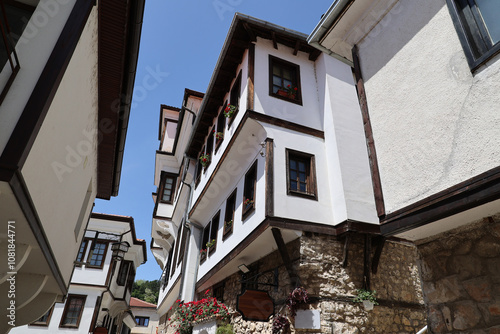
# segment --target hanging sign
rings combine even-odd
[[[238,296],[237,303],[237,309],[242,315],[244,320],[264,321],[268,321],[270,317],[274,314],[274,301],[269,295],[267,291],[257,290],[246,290]]]

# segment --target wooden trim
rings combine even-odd
[[[229,104],[236,106],[236,110],[230,118],[229,118],[227,123],[228,127],[230,127],[236,118],[236,116],[238,113],[240,108],[239,105],[241,101],[241,96],[242,76],[242,72],[241,68],[237,75],[235,80],[229,91]],[[235,92],[237,97],[233,97]]]
[[[286,269],[293,286],[296,287],[301,285],[301,281],[299,276],[292,265],[292,262],[290,257],[280,230],[281,229],[273,227],[271,230],[280,254],[281,258]]]
[[[66,300],[64,310],[60,321],[59,328],[78,328],[80,323],[83,312],[85,308],[86,299],[87,297],[86,295],[70,294],[69,294]],[[73,299],[78,299],[83,300],[83,302],[77,321],[76,325],[72,325],[64,324],[64,321],[67,315],[68,309],[70,302]]]
[[[364,238],[363,259],[364,259],[363,264],[364,262],[363,269],[363,281],[362,283],[363,289],[371,291],[371,277],[370,273],[371,263],[371,256],[372,250],[371,252],[372,239],[371,235],[365,233]]]
[[[265,182],[266,180],[265,187],[265,213],[266,217],[270,217],[274,216],[274,140],[271,138],[266,138],[265,143],[266,141],[266,152],[265,173],[266,177]]]
[[[284,120],[271,116],[260,113],[253,111],[249,111],[249,118],[262,122],[270,124],[305,134],[324,139],[324,133],[323,131],[312,128],[295,123]]]
[[[384,248],[386,240],[386,238],[382,236],[379,236],[373,239],[376,248],[375,251],[371,265],[371,269],[373,274],[376,274],[378,270],[378,267],[383,248]]]
[[[408,231],[413,229],[459,213],[495,200],[500,199],[500,166],[488,171],[460,183],[394,212],[386,216],[381,222],[381,231],[384,236],[390,236]]]
[[[175,197],[176,197],[177,181],[179,174],[170,173],[163,171],[161,172],[159,193],[157,196],[157,202],[164,204],[173,204]],[[173,179],[170,200],[167,201],[163,200],[163,194],[165,187],[167,177],[168,178]],[[158,208],[156,204],[155,209]]]
[[[85,0],[77,0],[56,43],[50,56],[24,109],[0,157],[0,164],[4,169],[4,173],[0,173],[1,181],[9,181],[13,176],[14,171],[22,168],[32,147],[59,86],[83,31],[95,1]]]
[[[250,44],[248,50],[248,68],[247,91],[247,109],[253,110],[254,108],[254,87],[255,65],[255,46],[254,44]]]
[[[364,84],[361,71],[360,63],[358,55],[357,46],[355,45],[352,49],[352,53],[357,92],[362,115],[366,139],[372,177],[372,182],[374,191],[376,208],[379,217],[383,217],[385,214],[385,207],[379,169],[372,128],[369,113]]]
[[[89,329],[89,333],[93,333],[96,325],[100,309],[102,296],[103,295],[96,297],[96,301],[93,314],[91,323]]]
[[[232,234],[234,229],[234,225],[236,204],[237,192],[237,188],[235,188],[233,192],[231,194],[226,200],[225,212],[224,217],[223,235],[222,240],[224,240]],[[227,227],[226,224],[229,215],[231,215],[231,219],[232,223],[230,227]],[[229,207],[229,202],[230,198],[232,201],[232,207]]]
[[[103,269],[104,265],[106,261],[106,257],[108,252],[108,248],[110,248],[111,241],[106,239],[91,239],[91,247],[89,253],[87,257],[86,266],[87,268],[96,269]],[[104,244],[105,245],[104,249],[104,253],[102,255],[102,260],[100,265],[94,265],[90,264],[91,259],[92,259],[94,248],[96,243]]]
[[[256,201],[257,173],[258,175],[258,160],[255,160],[251,167],[247,171],[244,178],[243,190],[242,207],[242,221],[246,219],[251,213],[255,211]],[[252,198],[247,197],[247,194],[250,190],[250,186],[252,189]],[[248,181],[252,185],[247,187],[247,178],[251,176],[254,178]],[[252,202],[251,204],[245,205],[245,200],[251,200]]]
[[[318,201],[316,175],[315,160],[314,155],[308,153],[302,152],[287,148],[285,148],[286,156],[286,167],[287,189],[287,195],[298,196]],[[303,192],[299,190],[291,189],[290,180],[290,155],[294,156],[297,161],[300,160],[306,163],[307,168],[306,172],[307,176],[306,184],[309,191]]]
[[[66,295],[68,291],[69,280],[66,285],[51,247],[51,245],[46,235],[42,224],[23,177],[20,171],[17,169],[9,183],[9,184],[16,199],[34,236],[52,274],[54,279],[57,283],[62,295]]]

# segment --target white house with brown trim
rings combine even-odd
[[[202,94],[186,91],[181,108],[162,106],[160,120],[160,153],[157,150],[155,208],[153,216],[152,251],[163,271],[158,307],[160,333],[171,332],[173,324],[169,320],[177,302],[197,300],[207,289],[231,308],[233,325],[236,333],[270,330],[273,316],[284,312],[284,300],[296,286],[305,286],[311,297],[310,309],[304,318],[314,317],[314,322],[300,321],[293,323],[294,328],[324,331],[373,329],[374,333],[411,330],[417,331],[424,326],[423,302],[420,297],[420,282],[416,272],[414,247],[400,239],[381,237],[362,117],[351,66],[314,48],[307,43],[307,35],[238,13],[234,17],[206,93]],[[368,314],[351,300],[358,288],[380,290],[380,313]],[[415,320],[409,325],[393,324],[384,320],[391,316],[411,316]],[[175,137],[166,125],[172,118],[178,120]],[[350,315],[367,318],[362,326]],[[163,147],[177,147],[174,151],[161,152]],[[337,309],[335,316],[326,310]],[[174,143],[165,145],[166,138]]]
[[[429,330],[434,333],[481,332],[492,333],[499,330],[500,224],[500,139],[497,134],[500,127],[499,103],[500,73],[500,43],[499,2],[474,0],[418,1],[405,0],[359,1],[335,0],[307,40],[310,44],[353,67],[356,77],[358,94],[363,115],[379,223],[382,235],[403,238],[413,241],[418,246],[424,297],[427,307]]]
[[[93,213],[92,214],[74,264],[74,270],[68,292],[64,302],[56,303],[40,318],[28,325],[12,329],[11,334],[50,332],[51,333],[110,333],[129,334],[136,323],[134,315],[130,312],[131,306],[131,292],[137,268],[147,260],[146,242],[136,238],[134,222],[133,217]],[[114,243],[124,243],[129,247],[121,258],[117,257],[113,250]]]
[[[118,195],[123,153],[135,75],[144,6],[144,0],[130,2],[114,0],[93,1],[83,0],[14,0],[2,2],[0,18],[3,36],[0,40],[0,224],[1,267],[0,272],[0,317],[5,320],[0,322],[0,334],[13,327],[29,323],[40,317],[56,302],[63,302],[67,294],[75,258],[96,197],[106,199]]]
[[[159,316],[156,311],[157,305],[143,301],[134,297],[131,297],[130,302],[130,309],[134,316],[136,322],[136,326],[131,329],[131,334],[156,334],[158,328]]]

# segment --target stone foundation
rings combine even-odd
[[[428,308],[429,327],[433,333],[444,333],[495,334],[500,333],[500,214],[458,229],[438,235],[430,239],[419,241],[418,248],[425,301]]]
[[[342,264],[345,240],[337,240],[337,237],[315,234],[305,234],[298,239],[286,245],[294,267],[303,285],[308,291],[312,303],[300,307],[320,311],[321,328],[317,330],[295,330],[292,319],[291,332],[299,334],[306,333],[378,333],[382,334],[399,333],[415,333],[426,325],[425,313],[417,264],[417,251],[413,245],[399,242],[387,241],[382,252],[377,273],[371,276],[371,289],[376,290],[379,304],[371,311],[366,311],[361,304],[352,302],[357,290],[363,287],[363,258],[364,240],[362,235],[353,235],[348,250],[348,262],[345,269]],[[274,283],[274,269],[278,267],[278,289],[265,285],[258,285],[259,290],[266,290],[275,302],[275,314],[286,314],[285,299],[294,287],[277,250],[249,267],[258,266],[258,272],[262,274],[258,279],[258,283]],[[241,274],[237,272],[224,280],[224,302],[232,311],[232,322],[235,333],[253,333],[272,334],[272,317],[268,322],[246,321],[236,310],[237,297],[242,291]],[[165,329],[165,333],[173,333],[172,328],[167,328],[163,322],[159,327]]]

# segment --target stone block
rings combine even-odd
[[[428,322],[430,329],[432,333],[445,333],[448,331],[447,330],[441,310],[438,307],[434,306],[430,306],[428,310]]]
[[[449,271],[458,274],[460,279],[467,279],[476,276],[482,272],[483,266],[483,261],[478,257],[474,255],[471,254],[467,255],[460,255],[451,257],[449,264]]]
[[[429,304],[439,304],[443,303],[452,302],[464,297],[464,293],[459,281],[458,276],[454,275],[455,276],[450,276],[440,280],[435,283],[424,283],[423,288],[424,294],[428,300]]]
[[[463,286],[469,295],[472,299],[478,302],[488,302],[492,300],[492,287],[490,281],[484,277],[479,277],[481,278],[476,278],[468,280],[463,282]]]
[[[453,325],[454,329],[461,330],[465,330],[474,328],[481,320],[482,318],[481,314],[478,308],[474,302],[470,301],[466,301],[462,302],[454,304]]]
[[[475,250],[474,248],[475,253],[482,257],[491,258],[500,256],[500,241],[492,236],[487,236],[478,241],[475,245]]]

